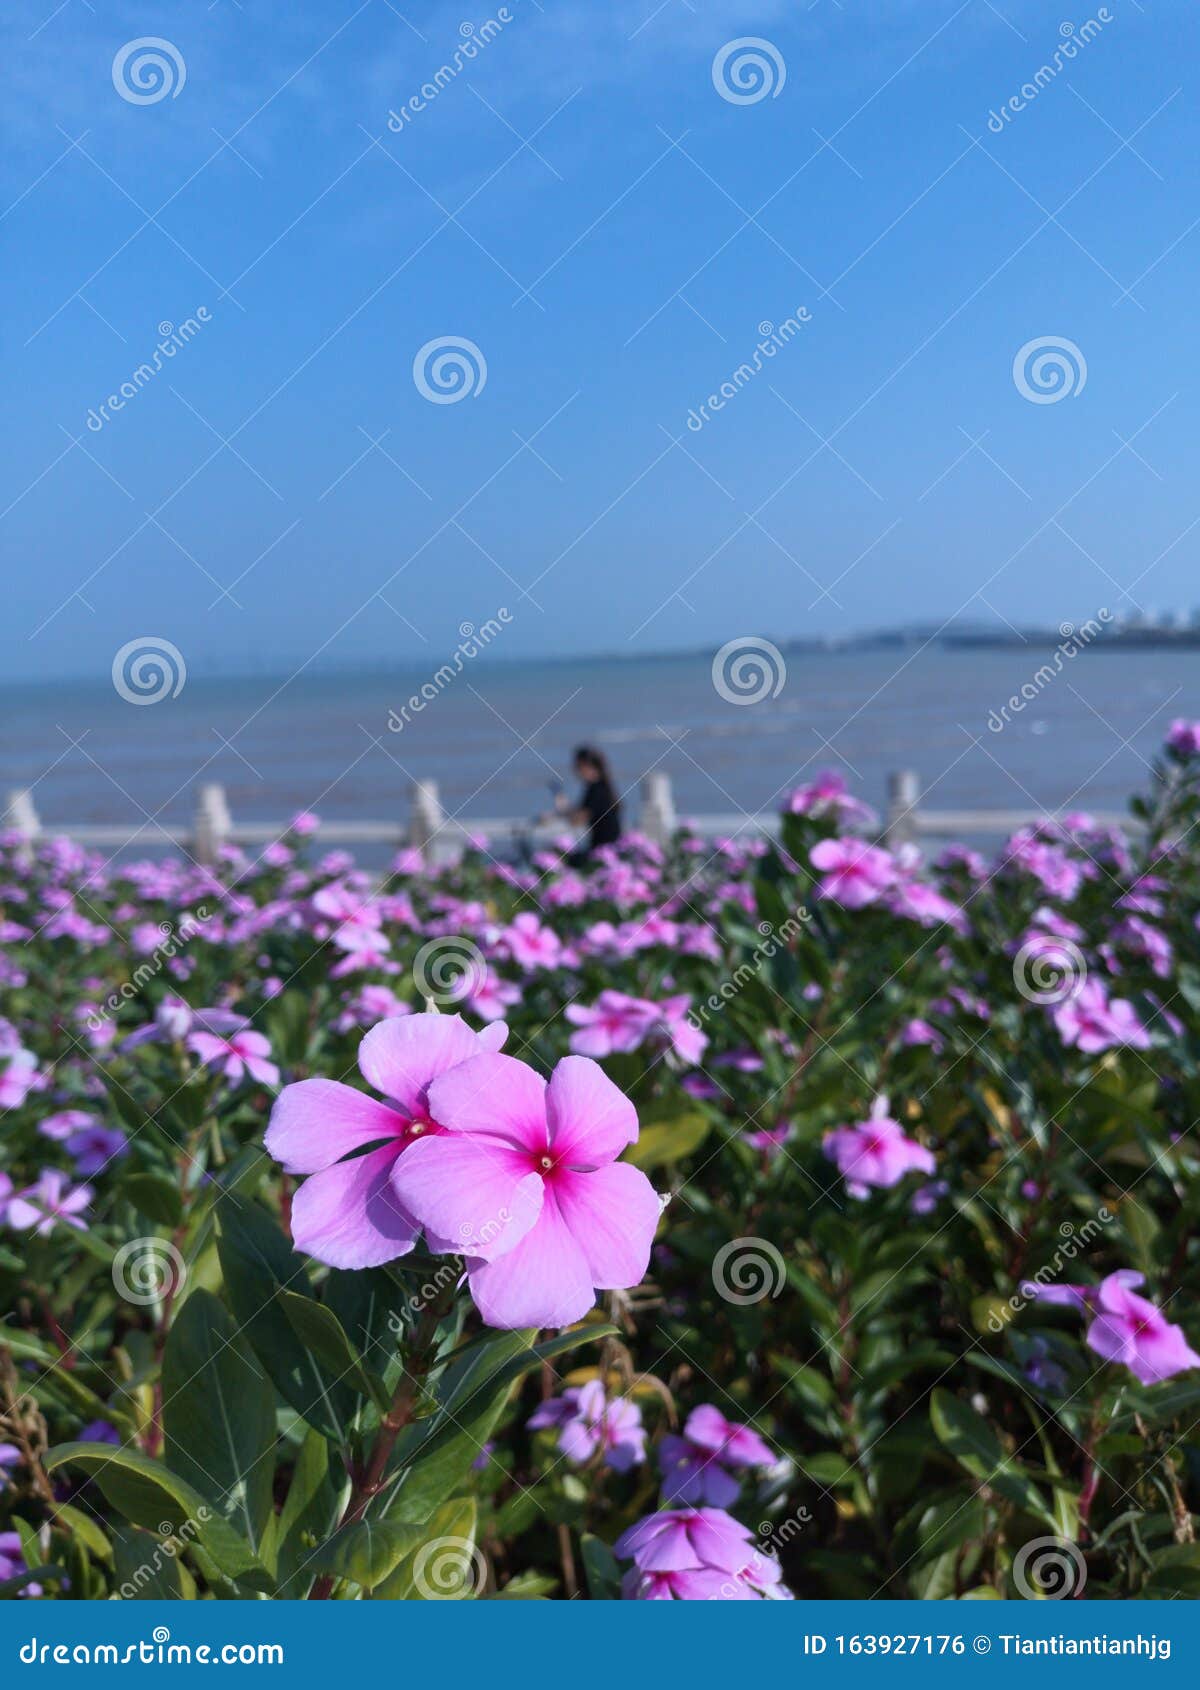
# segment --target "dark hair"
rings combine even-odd
[[[576,766],[582,762],[587,762],[594,766],[598,771],[600,779],[611,787],[612,779],[604,754],[591,745],[584,744],[576,747],[573,753],[573,762]]]

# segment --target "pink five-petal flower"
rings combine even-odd
[[[868,1187],[889,1188],[895,1185],[909,1172],[915,1170],[932,1175],[937,1167],[933,1153],[905,1134],[899,1123],[887,1114],[888,1102],[885,1096],[875,1100],[869,1120],[856,1125],[838,1127],[827,1134],[823,1142],[824,1154],[836,1164],[846,1180],[849,1194],[856,1197],[864,1196]]]
[[[206,1066],[219,1070],[231,1084],[238,1085],[246,1073],[261,1084],[276,1085],[279,1079],[279,1068],[270,1060],[271,1046],[265,1035],[251,1030],[239,1030],[225,1037],[205,1031],[193,1032],[186,1041],[188,1047]]]
[[[503,1043],[508,1028],[498,1023],[477,1034],[457,1015],[419,1014],[383,1020],[363,1036],[357,1060],[364,1078],[388,1099],[384,1104],[344,1084],[314,1077],[285,1087],[273,1107],[264,1147],[289,1173],[311,1175],[297,1191],[292,1206],[292,1236],[297,1247],[332,1266],[350,1268],[377,1266],[410,1251],[421,1229],[393,1192],[390,1177],[397,1157],[421,1137],[442,1130],[427,1100],[430,1083],[455,1065]],[[370,1145],[379,1147],[356,1155]]]
[[[1124,1364],[1145,1386],[1160,1383],[1181,1372],[1200,1366],[1200,1356],[1189,1346],[1182,1328],[1167,1321],[1163,1312],[1114,1274],[1102,1281],[1098,1291],[1096,1316],[1086,1333],[1086,1341],[1093,1351],[1109,1360]]]
[[[822,875],[819,888],[821,895],[850,909],[857,909],[875,902],[895,879],[895,865],[889,852],[851,837],[821,840],[809,853],[811,863]]]
[[[567,1326],[593,1307],[596,1289],[629,1288],[644,1277],[660,1211],[658,1199],[644,1173],[615,1159],[639,1132],[634,1107],[593,1061],[576,1055],[560,1060],[548,1084],[527,1065],[507,1056],[478,1056],[445,1075],[430,1087],[430,1105],[447,1132],[414,1146],[393,1171],[393,1186],[402,1205],[436,1235],[471,1258],[469,1278],[472,1295],[486,1323],[499,1328]]]
[[[1124,1365],[1146,1386],[1162,1382],[1178,1373],[1200,1366],[1200,1355],[1192,1350],[1181,1327],[1168,1322],[1162,1310],[1135,1291],[1145,1282],[1141,1272],[1123,1269],[1109,1274],[1097,1285],[1083,1286],[1025,1283],[1020,1288],[1023,1294],[1046,1303],[1078,1307],[1092,1316],[1085,1340],[1093,1351],[1108,1360]]]

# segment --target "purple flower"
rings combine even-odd
[[[558,1447],[566,1458],[581,1465],[591,1460],[598,1450],[603,1452],[604,1464],[615,1471],[624,1472],[645,1459],[645,1434],[638,1405],[623,1397],[608,1398],[601,1381],[592,1380],[579,1387],[569,1387],[560,1398],[551,1398],[542,1403],[526,1424],[531,1431],[556,1426],[560,1428]]]
[[[751,1427],[727,1420],[714,1405],[704,1404],[691,1411],[681,1435],[667,1434],[662,1440],[659,1451],[664,1500],[726,1507],[736,1500],[741,1486],[733,1471],[774,1463],[774,1453]]]
[[[1178,755],[1185,758],[1200,755],[1200,721],[1189,721],[1181,717],[1172,721],[1166,736],[1166,745]]]
[[[96,1124],[73,1133],[65,1142],[65,1148],[75,1161],[77,1174],[89,1177],[99,1172],[115,1159],[127,1153],[128,1148],[125,1135],[121,1130]]]
[[[23,1557],[21,1541],[19,1535],[15,1532],[0,1532],[0,1582],[13,1578],[28,1571],[27,1565]],[[42,1587],[37,1584],[27,1584],[19,1594],[23,1597],[33,1597],[41,1595]]]

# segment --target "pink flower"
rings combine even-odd
[[[1180,718],[1171,722],[1166,737],[1166,745],[1181,757],[1189,757],[1200,755],[1200,721],[1190,721]]]
[[[357,1061],[364,1079],[388,1099],[385,1104],[339,1082],[315,1077],[286,1086],[276,1100],[265,1137],[265,1148],[289,1173],[311,1175],[297,1191],[292,1204],[292,1236],[298,1248],[334,1267],[357,1268],[380,1265],[410,1251],[421,1228],[392,1190],[391,1176],[398,1157],[424,1135],[441,1133],[440,1118],[432,1112],[428,1089],[435,1078],[481,1052],[498,1049],[508,1032],[502,1023],[475,1034],[458,1015],[419,1014],[382,1020],[362,1038]],[[379,1146],[361,1157],[352,1155],[370,1144]]]
[[[1107,999],[1103,983],[1091,977],[1053,1010],[1053,1017],[1063,1043],[1087,1054],[1094,1054],[1118,1045],[1127,1045],[1139,1049],[1148,1049],[1151,1043],[1150,1035],[1142,1025],[1131,1003],[1124,999]]]
[[[873,813],[867,805],[848,794],[846,779],[839,770],[820,771],[812,783],[795,789],[789,797],[787,808],[792,814],[811,814],[817,816],[833,814],[846,823],[868,823],[875,819]]]
[[[600,1059],[616,1052],[632,1052],[641,1044],[658,1018],[657,1007],[648,1001],[614,989],[605,989],[600,993],[595,1005],[590,1007],[575,1003],[567,1004],[564,1013],[567,1020],[580,1030],[571,1035],[568,1046],[573,1053]]]
[[[875,902],[892,883],[894,876],[893,860],[887,851],[852,838],[821,840],[809,853],[811,863],[823,876],[819,888],[822,896],[851,909],[857,909]]]
[[[1032,1281],[1020,1287],[1024,1295],[1055,1304],[1077,1305],[1094,1315],[1085,1337],[1090,1349],[1106,1359],[1128,1367],[1143,1385],[1154,1385],[1200,1365],[1200,1356],[1191,1349],[1181,1328],[1168,1322],[1161,1310],[1145,1298],[1135,1294],[1135,1288],[1145,1283],[1143,1274],[1130,1270],[1118,1270],[1094,1286],[1041,1286]]]
[[[623,1595],[637,1599],[752,1600],[764,1596],[786,1597],[777,1563],[754,1548],[751,1531],[719,1508],[668,1510],[647,1516],[619,1536],[613,1548],[617,1558],[632,1558],[635,1566],[623,1584]]]
[[[517,915],[507,929],[502,933],[501,938],[513,960],[526,969],[555,967],[558,963],[562,947],[559,938],[552,929],[541,924],[534,913],[527,911]]]
[[[81,1185],[69,1190],[66,1176],[58,1169],[45,1169],[34,1185],[15,1195],[9,1200],[6,1219],[9,1225],[19,1230],[34,1229],[36,1236],[47,1236],[59,1222],[79,1231],[87,1230],[81,1213],[91,1201],[93,1193],[91,1186]]]
[[[438,1238],[452,1240],[470,1259],[470,1291],[486,1323],[502,1328],[567,1326],[593,1307],[596,1289],[629,1288],[644,1278],[660,1211],[658,1199],[645,1174],[615,1158],[639,1136],[635,1108],[592,1060],[571,1055],[558,1062],[549,1084],[523,1063],[507,1056],[476,1056],[434,1082],[430,1089],[430,1107],[447,1132],[414,1145],[393,1171],[393,1187],[403,1207]]]
[[[193,1032],[187,1040],[187,1046],[206,1066],[219,1070],[232,1085],[238,1085],[247,1073],[261,1084],[273,1086],[279,1082],[279,1068],[269,1060],[271,1046],[265,1035],[249,1030],[240,1030],[226,1037],[203,1031]]]
[[[887,1115],[888,1101],[884,1096],[875,1100],[870,1118],[861,1124],[836,1128],[825,1136],[822,1147],[826,1156],[836,1163],[847,1182],[847,1192],[854,1197],[864,1197],[869,1188],[891,1188],[912,1170],[932,1175],[937,1167],[933,1153],[916,1141],[906,1136],[898,1122]]]

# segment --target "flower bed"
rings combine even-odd
[[[28,1599],[165,1596],[763,1599],[783,1596],[1200,1595],[1193,1517],[1200,1469],[1198,1078],[1200,726],[1175,723],[1128,837],[1076,816],[1015,835],[992,861],[955,847],[934,863],[874,844],[873,820],[832,775],[793,795],[778,847],[749,836],[709,845],[682,832],[666,852],[634,837],[576,869],[551,852],[517,868],[476,849],[436,872],[404,852],[378,885],[341,853],[319,854],[307,816],[253,861],[231,851],[215,872],[183,860],[112,867],[66,841],[0,848],[0,1593]]]

